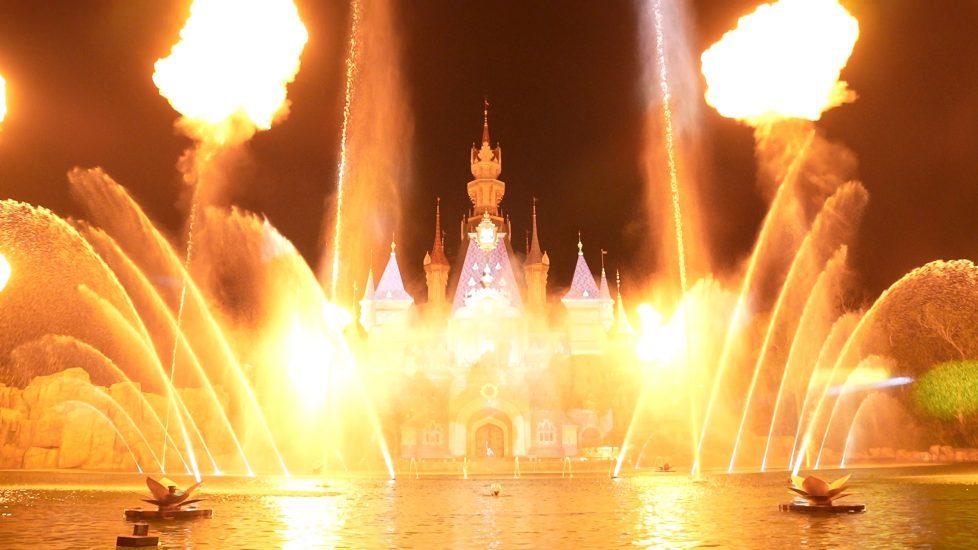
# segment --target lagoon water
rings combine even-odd
[[[199,494],[214,511],[213,519],[150,521],[150,533],[159,535],[163,548],[409,548],[581,548],[718,546],[736,548],[897,548],[901,547],[978,548],[978,466],[933,466],[905,468],[854,469],[851,485],[855,495],[845,501],[867,503],[868,512],[854,515],[810,515],[779,512],[776,504],[791,500],[786,487],[787,473],[708,475],[696,481],[682,474],[641,474],[615,480],[604,477],[564,479],[456,479],[342,480],[220,477],[207,479]],[[116,535],[131,533],[132,524],[123,520],[123,509],[143,505],[138,499],[146,492],[143,477],[136,474],[0,471],[0,548],[113,548]],[[487,497],[489,483],[502,483],[502,497]],[[833,480],[838,473],[829,471],[822,476]]]

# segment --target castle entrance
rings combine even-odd
[[[506,456],[505,441],[505,437],[503,429],[496,425],[487,422],[476,429],[474,440],[475,448],[473,454],[476,457],[502,457]]]

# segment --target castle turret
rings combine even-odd
[[[541,250],[538,234],[537,223],[536,198],[534,199],[532,209],[532,227],[530,241],[524,266],[524,270],[527,289],[527,307],[530,312],[540,315],[545,314],[547,280],[550,262],[547,254]]]
[[[567,323],[568,338],[571,354],[575,355],[586,354],[600,354],[603,350],[607,334],[602,322],[602,309],[604,302],[600,296],[600,290],[584,257],[582,241],[578,240],[578,258],[570,289],[561,300],[568,312]]]
[[[395,326],[402,326],[407,324],[409,310],[414,301],[413,297],[405,290],[397,262],[395,253],[396,245],[392,241],[390,257],[382,275],[370,300],[370,314],[364,326],[368,330],[386,325]],[[368,293],[371,286],[368,281]]]
[[[428,293],[428,307],[437,310],[442,310],[446,305],[446,292],[450,267],[448,259],[445,253],[440,221],[440,197],[436,203],[436,217],[434,241],[430,252],[425,256],[424,263]]]

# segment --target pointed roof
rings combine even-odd
[[[612,333],[623,335],[629,335],[634,334],[634,330],[627,316],[623,303],[621,292],[621,282],[620,273],[616,272],[617,288],[617,296],[614,323],[612,329]]]
[[[583,246],[579,236],[578,249],[578,258],[572,282],[570,288],[563,298],[563,300],[596,300],[600,298],[600,292],[598,287],[583,254]]]
[[[409,301],[413,302],[413,298],[405,290],[396,259],[395,251],[396,245],[393,241],[391,247],[391,252],[389,260],[374,293],[373,299],[376,301],[382,301],[386,300],[395,301]]]
[[[491,288],[508,297],[511,307],[522,309],[522,298],[520,294],[520,284],[517,280],[505,239],[498,239],[494,248],[488,251],[481,248],[474,237],[468,239],[468,243],[462,263],[456,265],[458,276],[452,306],[453,313],[465,305],[465,300],[482,288]],[[488,267],[491,279],[484,279]]]
[[[532,208],[532,226],[530,244],[526,260],[526,264],[536,264],[543,263],[544,255],[541,250],[538,236],[537,225],[536,198],[534,198]]]
[[[373,300],[375,293],[375,289],[374,278],[371,267],[368,272],[368,277],[364,291],[363,295],[362,300],[366,301]]]
[[[445,253],[440,221],[440,197],[438,197],[436,203],[436,221],[434,241],[430,254],[430,263],[442,265],[448,265],[449,263],[448,259]]]
[[[601,252],[601,274],[599,288],[599,297],[604,300],[613,301],[610,292],[604,264],[604,257],[608,252],[602,249]]]

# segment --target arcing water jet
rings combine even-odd
[[[839,78],[858,36],[858,22],[834,0],[782,0],[770,5],[763,5],[754,12],[741,18],[736,26],[702,54],[702,71],[707,83],[706,100],[724,116],[740,120],[756,128],[763,127],[765,133],[785,119],[797,118],[815,121],[825,111],[855,97]],[[780,223],[789,198],[798,201],[793,189],[814,137],[813,129],[797,153],[791,156],[785,178],[779,185],[751,257],[720,357],[697,446],[701,452],[714,412],[719,391],[731,359],[733,339],[753,299],[753,282],[758,266],[758,258],[769,245],[770,227],[775,219]],[[694,464],[694,474],[701,467]]]
[[[195,0],[190,9],[190,15],[169,56],[157,61],[153,78],[161,93],[182,116],[177,125],[196,140],[196,148],[188,153],[192,161],[184,176],[193,186],[184,269],[188,273],[192,259],[194,229],[202,181],[213,168],[215,158],[224,148],[242,143],[257,131],[269,129],[277,118],[283,117],[287,109],[287,84],[293,81],[299,69],[299,58],[309,36],[292,0],[256,0],[242,3],[225,0]],[[188,279],[183,276],[176,318],[177,328],[181,326]],[[170,368],[171,386],[176,363],[178,341],[174,341]],[[284,462],[280,460],[283,472],[287,473]],[[264,36],[265,40],[255,40],[254,36]]]

